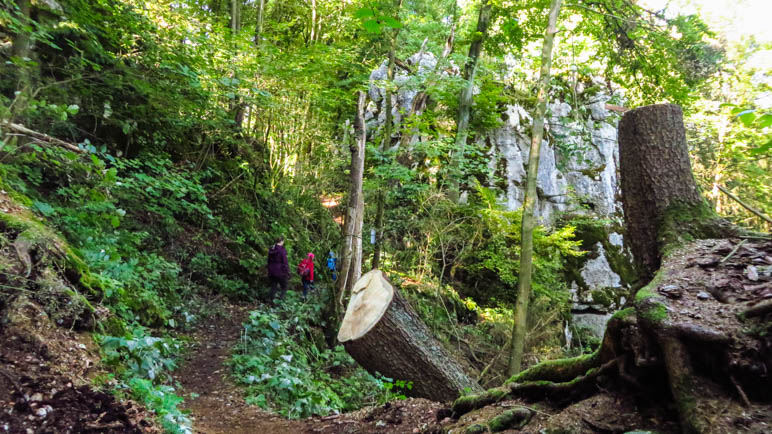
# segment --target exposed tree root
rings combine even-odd
[[[763,316],[769,313],[772,313],[772,299],[767,299],[745,310],[742,315],[747,318],[758,317]]]
[[[574,400],[581,396],[586,396],[594,390],[596,377],[610,372],[619,364],[619,359],[613,359],[598,367],[589,369],[585,374],[575,377],[569,381],[563,382],[556,382],[544,380],[536,380],[521,382],[510,382],[501,387],[492,389],[478,395],[470,395],[458,398],[454,403],[452,408],[457,417],[469,412],[514,396],[536,400],[541,399],[549,399],[554,401],[565,402]],[[581,364],[585,360],[573,361]]]
[[[454,403],[452,408],[456,417],[497,402],[511,399],[544,400],[561,406],[584,398],[596,392],[602,377],[620,379],[619,383],[602,380],[603,385],[628,386],[658,402],[672,402],[677,410],[682,432],[691,433],[742,431],[731,421],[746,420],[742,409],[768,408],[770,380],[769,340],[765,336],[771,326],[772,302],[764,300],[749,308],[739,303],[726,303],[705,294],[711,283],[741,267],[731,261],[718,262],[732,248],[730,243],[714,241],[696,241],[670,257],[650,284],[638,291],[632,307],[617,313],[609,322],[600,348],[594,353],[573,358],[544,362],[514,376],[503,385],[480,394],[460,397]],[[673,299],[660,295],[660,289],[675,283],[681,284],[679,298]],[[756,255],[766,256],[772,245],[756,245]],[[748,261],[751,256],[736,255],[734,261]],[[712,254],[711,261],[703,260],[699,268],[692,265]],[[732,285],[722,283],[725,292]],[[743,288],[742,283],[733,286]]]

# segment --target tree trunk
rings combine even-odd
[[[408,380],[413,382],[413,388],[406,393],[437,401],[448,401],[456,398],[467,388],[472,391],[482,391],[481,387],[465,373],[461,367],[432,335],[430,331],[411,307],[386,279],[380,270],[372,270],[364,275],[354,286],[349,304],[337,338],[345,347],[349,354],[371,373],[376,372],[396,380]]]
[[[445,64],[447,58],[453,50],[455,35],[456,23],[454,14],[454,21],[451,26],[442,55],[436,64],[431,74],[432,77],[437,77],[438,72],[440,67]],[[420,116],[428,103],[429,95],[426,91],[422,91],[417,94],[412,103],[410,112],[402,119],[408,119],[414,116]],[[418,133],[419,129],[414,126],[408,131],[403,130],[400,138],[400,142],[399,146],[404,149],[409,147]],[[433,78],[422,86],[425,89],[436,84],[438,78]],[[427,39],[422,46],[422,51]]]
[[[338,281],[338,306],[342,308],[344,298],[361,274],[361,256],[362,246],[361,239],[363,211],[363,199],[362,194],[366,136],[366,128],[364,118],[364,112],[366,97],[366,92],[360,91],[358,100],[355,126],[356,142],[350,147],[351,155],[350,186],[347,210],[343,227],[344,245],[342,254],[341,271]]]
[[[309,45],[315,41],[316,37],[317,10],[316,0],[311,0],[311,17],[310,28]]]
[[[29,32],[26,25],[31,21],[31,4],[30,0],[18,0],[17,3],[19,14],[18,18],[25,25],[20,28],[18,33],[12,34],[12,39],[11,56],[23,59],[32,57],[31,48],[31,40]],[[17,94],[13,105],[12,114],[22,112],[27,104],[27,100],[28,96],[31,92],[32,82],[31,78],[33,75],[31,65],[22,60],[25,67],[17,69],[16,76],[14,77]]]
[[[254,42],[255,48],[259,47],[262,36],[263,22],[265,7],[266,0],[258,0],[257,19],[256,17],[255,33]]]
[[[240,31],[241,25],[241,0],[231,0],[231,6],[230,21],[229,25],[232,35],[235,36]]]
[[[392,86],[394,77],[395,55],[397,40],[399,35],[400,29],[393,29],[388,56],[387,81],[385,96],[385,118],[384,133],[379,150],[383,153],[391,147],[392,131],[393,127],[392,100]],[[372,262],[371,264],[372,268],[379,268],[382,249],[383,227],[383,222],[385,202],[385,195],[383,191],[383,179],[379,179],[377,199],[376,220],[375,224],[376,234]],[[403,0],[395,0],[394,6],[396,10],[395,14],[398,19]]]
[[[537,111],[534,120],[527,172],[526,189],[523,207],[520,266],[518,278],[518,289],[515,310],[508,371],[511,376],[521,371],[527,321],[527,316],[531,290],[533,244],[533,231],[536,223],[534,214],[538,200],[536,188],[541,145],[543,135],[549,89],[553,44],[555,34],[557,30],[556,26],[562,0],[552,0],[548,25],[544,39],[541,58],[541,64]]]
[[[642,107],[625,113],[619,125],[620,166],[622,194],[628,242],[643,278],[651,278],[660,265],[665,244],[674,243],[674,237],[689,235],[695,238],[720,237],[731,235],[732,230],[720,221],[700,193],[691,171],[681,107],[671,104],[662,104]]]
[[[450,165],[449,182],[451,199],[458,200],[462,173],[462,165],[466,146],[473,96],[474,82],[478,61],[487,32],[492,13],[492,4],[487,0],[482,0],[477,25],[476,36],[470,46],[468,58],[464,72],[464,77],[467,81],[466,87],[462,91],[459,101],[459,110],[455,146]]]
[[[392,84],[394,75],[395,57],[397,32],[396,29],[392,37],[388,58],[387,81],[384,104],[385,116],[385,120],[383,136],[379,150],[384,153],[391,145],[391,140],[393,123],[392,104]],[[376,224],[376,236],[373,254],[372,264],[372,268],[379,268],[382,245],[383,219],[385,200],[382,183],[382,178],[379,182],[379,190],[377,195]]]

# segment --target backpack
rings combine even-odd
[[[302,277],[306,277],[310,275],[310,268],[307,263],[305,259],[299,263],[298,268],[298,272]]]

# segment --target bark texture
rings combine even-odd
[[[360,91],[358,99],[357,112],[355,123],[355,143],[350,147],[351,155],[350,186],[348,202],[343,229],[344,245],[342,254],[341,271],[338,281],[338,305],[342,306],[345,295],[359,278],[361,274],[361,262],[362,242],[361,237],[364,202],[362,190],[365,154],[366,134],[366,126],[364,120],[364,110],[366,99],[365,92]]]
[[[405,299],[395,289],[391,301],[380,319],[369,331],[359,338],[342,342],[348,353],[361,365],[371,373],[377,372],[388,377],[414,382],[409,394],[437,401],[447,401],[455,399],[466,389],[476,392],[482,391],[481,387],[465,373],[460,365],[433,336],[431,332]],[[382,274],[377,269],[370,273]]]
[[[629,245],[643,275],[651,278],[660,265],[662,249],[660,230],[675,204],[681,206],[681,212],[691,212],[706,206],[692,174],[686,141],[682,110],[679,106],[671,104],[644,106],[625,113],[619,125],[620,166],[622,197]]]

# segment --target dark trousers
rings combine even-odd
[[[313,291],[315,289],[313,286],[313,281],[304,279],[302,279],[303,291],[303,295],[304,299],[306,297],[309,290]]]
[[[270,276],[270,286],[269,301],[273,301],[276,295],[277,291],[279,292],[279,299],[283,299],[287,291],[288,283],[288,278],[286,277]]]

